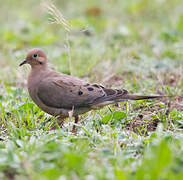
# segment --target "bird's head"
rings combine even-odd
[[[30,64],[32,68],[33,67],[38,66],[43,66],[47,64],[47,60],[46,53],[42,50],[38,48],[34,48],[34,49],[29,50],[26,57],[19,65],[20,66],[24,65],[25,64]]]

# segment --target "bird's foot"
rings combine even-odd
[[[56,130],[58,127],[59,126],[61,129],[63,126],[64,121],[60,121],[59,120],[58,125],[55,125],[51,128],[47,131],[49,131]]]

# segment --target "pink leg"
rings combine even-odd
[[[60,128],[64,127],[63,126],[64,120],[58,119],[58,121],[57,121]],[[57,129],[57,125],[54,125],[53,127],[48,130],[49,131],[56,130]]]
[[[79,116],[75,116],[75,124],[77,124],[79,120]],[[75,133],[76,131],[76,125],[74,125],[72,131],[72,133]]]

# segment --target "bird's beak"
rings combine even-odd
[[[27,63],[27,60],[25,59],[18,65],[21,66]]]

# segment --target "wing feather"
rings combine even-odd
[[[121,98],[128,93],[126,90],[112,89],[104,88],[103,86],[96,84],[89,84],[77,79],[75,80],[73,77],[69,76],[63,76],[65,77],[59,76],[61,77],[44,78],[39,84],[37,92],[38,98],[46,105],[50,107],[72,109],[72,107],[76,108],[83,107],[90,107],[99,103],[103,103],[103,102],[107,101],[111,102],[120,97]]]

